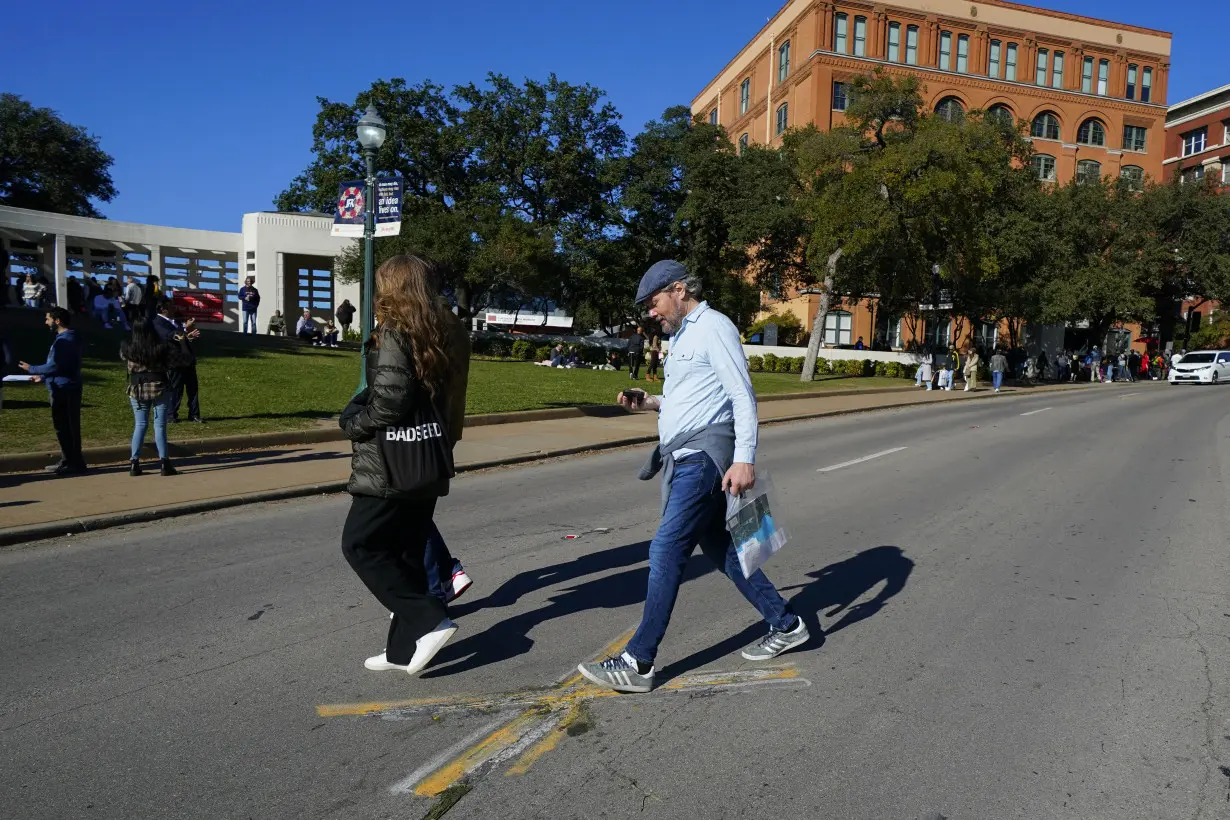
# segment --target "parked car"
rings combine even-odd
[[[1170,384],[1188,383],[1197,384],[1213,384],[1230,381],[1230,351],[1206,351],[1187,352],[1171,369],[1168,378]]]

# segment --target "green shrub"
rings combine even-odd
[[[509,340],[502,338],[490,338],[488,348],[487,355],[500,358],[507,358],[511,356],[512,350],[512,345]]]
[[[528,361],[533,358],[535,351],[534,345],[529,340],[518,340],[512,343],[511,352],[513,358]]]
[[[534,352],[534,361],[546,361],[550,360],[553,346],[549,345],[541,345]]]
[[[754,372],[762,372],[764,365],[764,358],[760,356],[750,356],[748,359],[748,363],[749,371]]]
[[[488,337],[479,336],[472,339],[471,348],[472,355],[488,355],[490,348],[491,339]]]
[[[779,357],[775,365],[777,373],[789,373],[791,365],[791,357]]]
[[[763,358],[763,364],[764,372],[778,372],[777,367],[778,357],[774,354],[768,353]]]
[[[832,375],[834,371],[832,361],[826,358],[820,358],[818,357],[816,362],[815,375]]]
[[[903,365],[899,362],[885,362],[884,372],[883,375],[890,378],[903,378]]]
[[[805,357],[792,357],[790,361],[789,373],[800,374],[802,373]]]
[[[887,368],[888,362],[879,361],[875,362],[874,371],[874,375],[877,376],[882,377],[887,375]]]
[[[900,365],[903,378],[914,379],[916,375],[919,365],[917,364],[906,364],[904,365]]]

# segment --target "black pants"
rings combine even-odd
[[[50,400],[53,425],[61,450],[63,463],[69,467],[84,468],[85,464],[82,452],[80,419],[82,399],[82,387],[78,385],[62,386],[50,386]]]
[[[630,351],[628,355],[629,357],[630,379],[639,379],[640,368],[644,357],[642,351]]]
[[[436,498],[393,500],[354,495],[342,534],[342,551],[348,563],[378,601],[393,613],[385,648],[387,661],[401,665],[408,664],[414,654],[416,641],[429,632],[447,616],[447,608],[441,599],[429,593],[424,554],[436,502]]]
[[[305,342],[316,343],[320,342],[322,338],[320,331],[310,331],[306,329],[299,332],[297,335],[299,339]]]
[[[171,395],[171,419],[178,419],[183,395],[186,390],[188,405],[188,419],[201,419],[201,414],[199,402],[199,387],[196,368],[195,364],[187,367],[171,369],[168,374],[169,387]]]

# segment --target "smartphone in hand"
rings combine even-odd
[[[634,388],[622,390],[620,395],[633,407],[641,407],[644,402],[646,395],[645,391]]]

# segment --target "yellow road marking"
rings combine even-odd
[[[421,796],[436,797],[459,780],[470,771],[518,741],[526,729],[541,720],[543,714],[536,712],[530,712],[521,715],[494,732],[450,762],[425,778],[416,786],[415,793]]]
[[[540,740],[525,751],[512,767],[506,772],[506,776],[517,776],[525,774],[534,763],[545,754],[555,748],[563,738],[567,732],[568,727],[576,721],[582,714],[580,703],[574,703],[565,717],[556,725]]]

